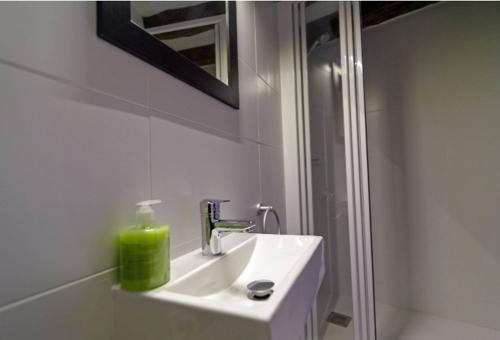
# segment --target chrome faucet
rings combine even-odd
[[[218,255],[222,253],[221,246],[221,241],[222,237],[229,233],[235,232],[244,233],[248,233],[254,231],[255,227],[254,221],[250,220],[226,220],[220,219],[220,205],[225,202],[229,202],[229,200],[205,199],[200,202],[200,207],[202,230],[202,255]]]

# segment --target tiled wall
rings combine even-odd
[[[284,203],[278,51],[275,3],[237,2],[241,107],[238,112],[96,37],[95,2],[0,3],[0,217],[0,340],[49,339],[110,339],[112,332],[112,304],[109,288],[115,280],[116,253],[115,238],[118,231],[134,221],[135,201],[151,197],[163,199],[165,203],[158,208],[157,219],[171,225],[172,253],[174,257],[199,247],[200,239],[198,203],[204,197],[216,197],[233,200],[223,210],[225,217],[255,218],[255,205],[260,201],[275,205],[284,217]]]
[[[496,3],[461,2],[440,4],[363,32],[366,106],[367,112],[376,296],[378,301],[401,306],[486,327],[497,328],[500,324],[500,232],[499,223],[500,177],[499,173],[500,127],[500,48],[499,39],[500,5]]]

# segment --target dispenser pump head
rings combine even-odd
[[[152,205],[158,204],[162,202],[161,200],[148,200],[146,201],[141,201],[135,204],[139,207],[138,208],[136,212],[136,216],[137,224],[141,226],[151,226],[154,222],[154,211],[152,207]]]

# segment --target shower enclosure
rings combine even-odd
[[[296,2],[280,4],[281,64],[294,72],[282,72],[286,175],[287,219],[301,220],[300,228],[291,232],[322,235],[325,241],[326,274],[307,328],[307,339],[344,340],[456,340],[500,340],[500,220],[498,216],[500,197],[500,132],[500,2]]]
[[[332,335],[327,320],[345,325],[342,334],[349,339],[374,339],[375,326],[371,255],[370,226],[366,147],[366,132],[364,128],[364,106],[362,92],[361,47],[359,39],[360,32],[358,4],[345,2],[280,3],[280,45],[282,70],[287,70],[281,73],[283,122],[285,143],[284,150],[287,208],[288,232],[319,235],[324,236],[326,276],[321,287],[306,330],[307,339],[318,339]],[[301,223],[297,230],[292,229],[298,219]]]

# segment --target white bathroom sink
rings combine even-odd
[[[302,338],[305,323],[324,274],[323,244],[321,236],[310,236],[247,234],[232,234],[222,240],[224,255],[213,257],[202,256],[201,250],[196,250],[171,262],[171,279],[169,283],[157,289],[144,293],[129,293],[115,288],[115,332],[118,340],[136,339],[149,340],[170,339],[209,340],[214,339],[263,340],[267,339],[280,340],[298,340]],[[247,288],[248,283],[262,279],[274,281],[273,293],[266,300],[256,300],[249,298]]]

